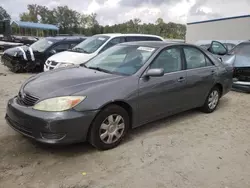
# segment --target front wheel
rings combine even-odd
[[[93,122],[90,131],[89,137],[89,141],[92,145],[98,149],[103,150],[111,149],[115,147],[120,144],[120,143],[127,132],[129,127],[129,118],[128,114],[125,109],[119,106],[115,105],[110,105],[101,111],[97,116]]]
[[[201,108],[202,111],[206,113],[212,113],[217,107],[219,102],[220,96],[220,91],[218,87],[213,87],[215,88],[212,88],[208,95],[204,104]]]

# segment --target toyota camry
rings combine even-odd
[[[23,83],[18,94],[8,101],[6,119],[11,127],[22,134],[43,143],[56,144],[64,144],[87,141],[97,148],[102,150],[114,148],[122,141],[128,130],[156,120],[197,107],[207,114],[213,112],[216,108],[221,97],[231,90],[232,84],[232,77],[233,71],[232,67],[224,65],[209,52],[197,46],[186,44],[172,44],[161,42],[149,42],[139,42],[125,43],[114,46],[85,63],[78,66],[72,66],[38,74],[30,78]]]

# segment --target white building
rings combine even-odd
[[[230,17],[218,19],[210,20],[195,22],[187,23],[187,27],[186,40],[187,43],[196,43],[197,41],[204,40],[250,40],[250,15],[243,15],[245,16]]]

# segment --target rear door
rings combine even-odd
[[[143,123],[158,119],[167,115],[176,113],[185,109],[186,83],[186,73],[183,66],[183,57],[181,52],[181,48],[177,47],[170,47],[172,48],[167,48],[161,51],[159,54],[147,69],[160,68],[164,69],[165,74],[161,77],[151,77],[146,80],[143,76],[139,81],[139,93],[138,106],[140,114],[140,122]]]
[[[215,83],[215,79],[216,73],[217,68],[207,56],[199,49],[193,46],[183,46],[183,51],[185,56],[185,60],[186,64],[185,64],[187,75],[187,92],[186,99],[187,105],[191,108],[197,107],[203,105],[208,93]]]

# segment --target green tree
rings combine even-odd
[[[27,21],[36,22],[37,24],[38,20],[39,10],[39,5],[35,4],[31,4],[27,6],[28,10],[28,12],[22,13],[20,16],[20,20],[23,21]]]

